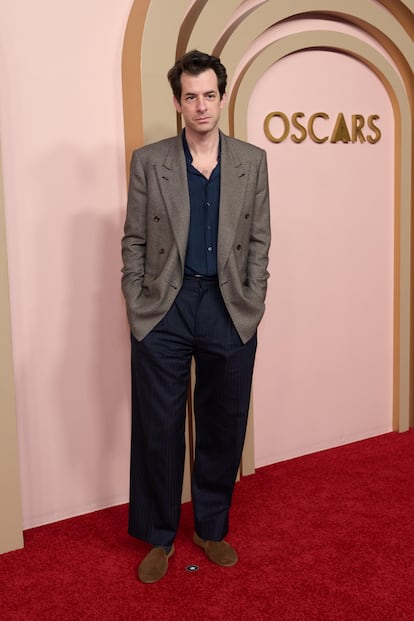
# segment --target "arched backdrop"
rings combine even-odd
[[[172,109],[168,83],[163,79],[173,58],[194,47],[219,55],[228,69],[230,85],[227,112],[222,118],[221,129],[239,138],[249,139],[247,125],[249,102],[257,82],[268,68],[289,55],[313,49],[344,54],[362,63],[379,78],[390,98],[394,117],[394,199],[393,203],[394,223],[393,361],[392,404],[390,411],[390,427],[403,432],[412,422],[410,399],[412,380],[412,349],[411,326],[412,321],[411,258],[413,191],[413,111],[414,23],[410,3],[368,0],[363,2],[294,0],[289,2],[252,0],[245,2],[194,1],[177,3],[175,13],[161,26],[162,2],[146,2],[147,13],[144,28],[140,32],[133,9],[126,34],[123,61],[126,150],[127,162],[134,147],[175,133],[181,126]],[[243,471],[252,472],[254,468],[253,424],[251,425],[243,458]],[[131,117],[127,111],[141,109],[140,122],[135,112]],[[140,89],[137,85],[138,68],[141,68]],[[144,10],[144,2],[134,4]],[[164,48],[159,50],[160,37]]]

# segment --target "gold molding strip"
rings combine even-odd
[[[145,23],[145,19],[151,0],[142,0],[138,2],[134,1],[127,24],[122,53],[122,74],[125,149],[126,173],[128,182],[129,176],[129,165],[133,150],[139,145],[143,145],[143,119],[141,89],[141,46]]]

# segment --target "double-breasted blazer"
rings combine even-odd
[[[126,301],[128,318],[131,330],[137,340],[142,340],[169,310],[182,285],[190,218],[190,204],[186,164],[181,133],[180,135],[145,146],[134,151],[131,162],[127,212],[122,243],[123,268],[122,288]],[[267,165],[265,151],[248,143],[221,134],[221,172],[217,258],[219,287],[227,309],[243,342],[247,342],[254,334],[263,315],[268,275],[267,267],[270,241],[270,222]]]

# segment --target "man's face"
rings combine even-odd
[[[225,100],[225,95],[220,99],[217,82],[217,77],[215,73],[211,68],[195,76],[184,72],[181,77],[181,82],[182,90],[180,103],[174,97],[174,104],[178,112],[182,114],[187,131],[205,135],[214,130],[218,124],[221,110],[224,106]]]

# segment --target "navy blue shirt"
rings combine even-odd
[[[190,202],[190,224],[185,263],[185,274],[190,275],[198,274],[208,276],[217,276],[217,246],[219,211],[220,189],[220,146],[219,144],[218,162],[208,179],[193,166],[191,153],[186,140],[184,129],[183,134],[183,145],[187,166],[187,174]]]

